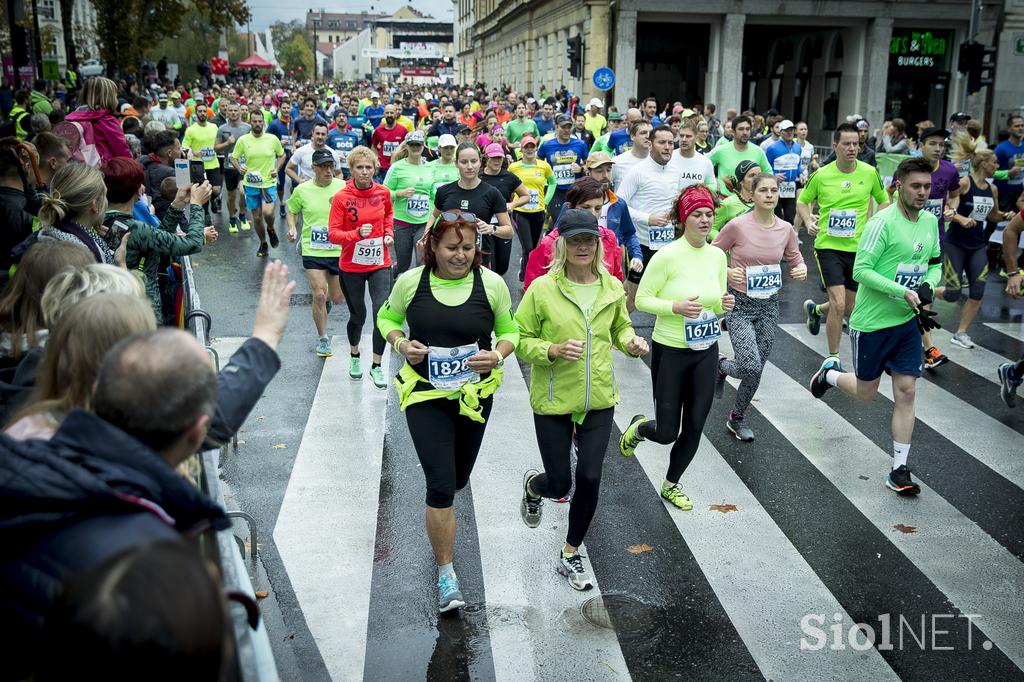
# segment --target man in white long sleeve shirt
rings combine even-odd
[[[679,191],[695,184],[705,184],[714,196],[717,191],[717,182],[713,165],[707,156],[696,152],[695,147],[696,127],[691,119],[683,119],[678,132],[678,148],[669,161],[669,166],[677,169],[680,174]]]
[[[617,192],[619,186],[626,175],[635,165],[648,157],[651,147],[650,134],[652,129],[649,121],[640,119],[629,123],[629,131],[632,147],[628,150],[613,157],[612,180],[612,188]]]

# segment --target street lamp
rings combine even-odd
[[[313,49],[314,63],[313,80],[316,81],[317,77],[318,45],[318,29],[319,25],[322,20],[322,14],[319,18],[311,18],[311,22],[313,29]],[[308,11],[311,16],[314,10],[310,9]]]

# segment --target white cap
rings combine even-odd
[[[526,101],[528,104],[535,103],[536,101],[536,99],[532,97],[528,97]]]
[[[603,108],[605,103],[600,99],[595,97],[589,102],[588,107],[594,107]]]
[[[449,134],[442,134],[438,139],[438,147],[456,147],[457,143],[456,139],[453,135]]]
[[[780,130],[786,130],[795,127],[795,124],[790,120],[787,119],[780,122],[779,127],[780,125]]]
[[[376,91],[372,91],[370,94],[370,98],[373,99],[378,99],[380,98],[380,94]]]

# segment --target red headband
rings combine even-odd
[[[679,198],[677,204],[677,210],[680,224],[684,223],[687,218],[695,211],[700,208],[708,208],[714,211],[714,202],[712,196],[705,186],[701,185],[695,185],[686,189]]]

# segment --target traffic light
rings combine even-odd
[[[579,79],[582,75],[583,53],[583,45],[582,36],[578,34],[568,39],[567,44],[567,55],[569,63],[569,72],[571,77]]]
[[[960,45],[958,64],[958,71],[967,75],[967,91],[972,94],[976,93],[984,86],[992,85],[995,66],[995,56],[998,48],[986,46],[974,41],[968,41]]]

